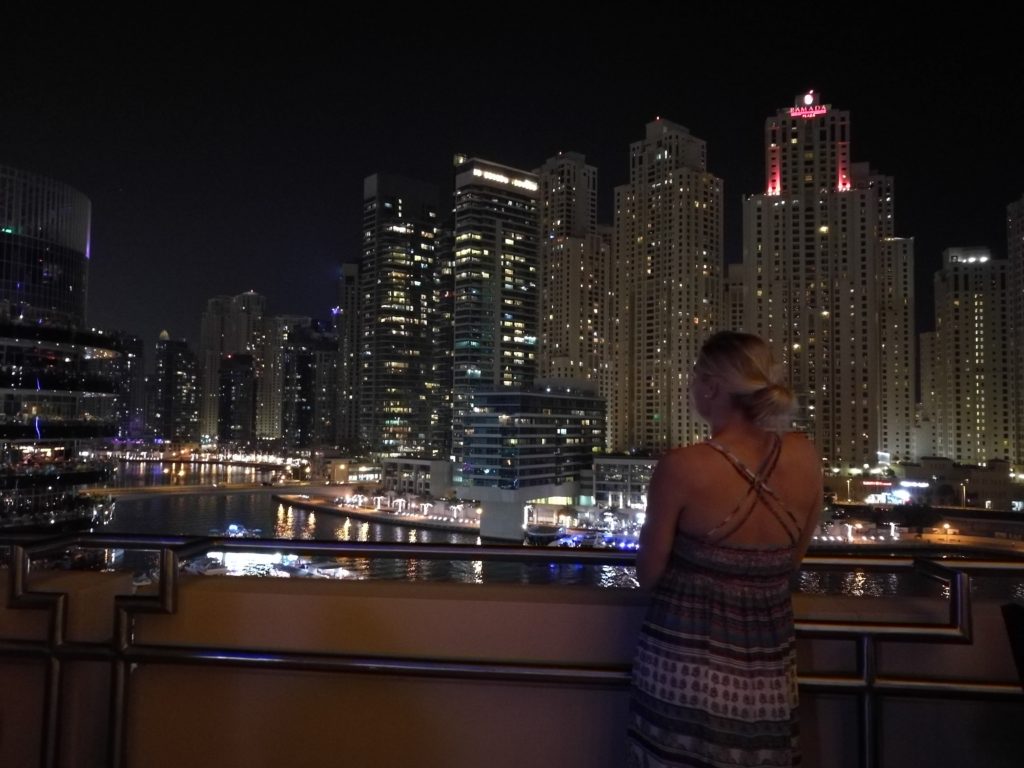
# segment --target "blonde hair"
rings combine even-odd
[[[695,374],[717,381],[731,397],[732,401],[750,421],[761,426],[776,428],[783,426],[794,410],[795,400],[793,393],[783,382],[783,371],[775,364],[769,346],[761,337],[751,334],[732,331],[722,331],[712,335],[701,348],[695,367]]]

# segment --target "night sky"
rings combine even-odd
[[[1005,207],[1024,194],[1024,59],[996,35],[1017,25],[1012,19],[977,21],[931,19],[938,29],[901,28],[870,18],[830,19],[799,9],[756,18],[741,4],[707,15],[671,6],[622,8],[582,19],[518,13],[512,28],[487,20],[494,10],[477,4],[432,20],[403,16],[396,5],[379,14],[334,19],[290,16],[168,16],[144,20],[112,16],[68,23],[49,19],[6,30],[1,48],[0,163],[50,176],[82,190],[93,202],[88,324],[139,335],[150,349],[161,329],[196,344],[202,310],[208,297],[253,289],[268,296],[269,313],[327,317],[336,300],[338,264],[358,259],[363,176],[380,171],[417,176],[451,190],[451,156],[458,151],[530,170],[558,151],[580,151],[600,170],[601,216],[610,224],[613,188],[627,179],[628,143],[642,138],[645,124],[657,115],[681,124],[708,143],[710,170],[725,180],[726,260],[740,260],[741,195],[763,191],[763,121],[811,87],[833,106],[852,112],[852,157],[896,178],[897,234],[916,238],[919,325],[931,327],[931,280],[944,247],[982,244],[1005,256]]]

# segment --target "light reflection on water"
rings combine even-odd
[[[863,598],[894,597],[899,596],[936,597],[941,595],[941,584],[916,573],[906,571],[901,573],[881,571],[874,571],[858,568],[850,571],[834,570],[800,570],[794,582],[794,591],[804,594],[835,595]]]
[[[232,523],[260,529],[278,539],[429,544],[480,544],[480,538],[471,534],[383,525],[327,512],[315,513],[275,502],[269,492],[144,497],[118,500],[113,522],[104,530],[111,533],[209,535],[210,530],[224,530]],[[633,567],[563,563],[524,563],[352,557],[331,559],[346,571],[345,578],[480,583],[575,584],[614,588],[635,588],[637,584]],[[800,571],[794,579],[794,591],[810,594],[841,594],[864,599],[898,596],[940,597],[942,584],[910,572],[888,573],[883,571],[824,569],[813,571]],[[972,578],[972,594],[991,597],[1024,596],[1024,579],[1017,577]]]

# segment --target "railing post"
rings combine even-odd
[[[878,756],[877,713],[876,709],[877,701],[875,690],[876,666],[875,643],[873,636],[862,633],[858,638],[858,670],[864,683],[864,689],[859,695],[860,700],[859,725],[861,739],[860,752],[860,764],[862,768],[879,768]]]

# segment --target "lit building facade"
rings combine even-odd
[[[293,322],[279,351],[282,387],[281,437],[288,447],[328,446],[336,443],[336,431],[339,357],[337,335],[307,318],[302,318],[303,322]]]
[[[454,239],[449,222],[439,229],[437,251],[437,266],[435,271],[431,326],[432,330],[431,365],[431,375],[428,382],[430,410],[429,457],[450,462],[452,453],[453,393],[454,324]]]
[[[994,459],[1011,460],[1016,453],[1012,389],[1012,351],[1009,338],[1010,326],[1009,266],[1008,261],[993,259],[987,248],[951,248],[943,252],[943,267],[935,276],[935,348],[933,353],[937,455],[964,464],[981,464]]]
[[[260,375],[263,362],[260,353],[263,346],[263,319],[266,312],[266,297],[252,291],[234,296],[218,296],[209,300],[201,321],[199,356],[201,383],[200,430],[203,439],[216,439],[221,432],[222,421],[220,400],[221,384],[220,368],[224,356],[237,354],[248,355],[253,359],[252,367],[254,377]],[[268,403],[263,407],[274,413],[279,408],[279,403]],[[254,391],[253,398],[255,403],[260,393]],[[272,431],[272,426],[263,428]]]
[[[380,483],[384,489],[399,494],[416,496],[422,499],[439,499],[449,495],[453,491],[451,462],[447,460],[420,459],[405,457],[382,460]]]
[[[895,236],[893,180],[851,160],[849,113],[822,103],[812,91],[765,121],[766,193],[743,198],[743,262],[746,273],[746,330],[769,340],[798,400],[797,424],[810,433],[827,460],[840,467],[911,458],[914,417],[913,241]]]
[[[629,509],[642,510],[646,508],[648,489],[656,462],[653,458],[616,456],[599,456],[594,458],[593,473],[593,495],[594,503],[606,508],[624,510]]]
[[[540,186],[535,174],[486,161],[458,156],[456,160],[453,235],[453,412],[452,449],[459,466],[463,455],[462,438],[468,413],[472,410],[474,394],[480,392],[529,388],[535,378],[537,362],[538,203]]]
[[[725,328],[730,330],[741,331],[745,330],[746,294],[746,274],[743,264],[739,263],[727,265],[727,274],[724,292],[725,318]]]
[[[609,446],[614,452],[662,452],[676,445],[692,442],[706,434],[706,426],[691,406],[688,394],[688,377],[703,341],[721,325],[723,280],[722,181],[707,170],[707,144],[681,126],[659,118],[646,126],[646,137],[630,146],[630,182],[615,189],[614,282],[607,311],[612,315],[608,336],[613,361],[609,373],[615,388],[609,399]]]
[[[474,393],[474,409],[466,416],[465,459],[462,470],[463,484],[468,487],[461,492],[470,495],[480,487],[525,491],[527,499],[531,489],[579,483],[585,474],[589,477],[595,455],[603,451],[605,422],[604,404],[597,394],[596,386],[574,389],[559,382],[538,380],[536,390],[504,390]]]
[[[108,469],[85,458],[94,450],[105,446],[129,425],[131,405],[124,393],[129,382],[138,383],[137,369],[125,350],[132,345],[117,335],[85,328],[92,203],[82,193],[63,183],[39,175],[0,165],[0,460],[0,527],[30,525],[52,526],[71,520],[99,523],[102,505],[78,495],[87,485],[109,478]]]
[[[937,456],[935,424],[938,390],[938,383],[936,379],[936,333],[933,331],[920,334],[918,339],[920,356],[920,401],[916,417],[915,434],[912,455],[917,459]]]
[[[0,165],[0,317],[81,328],[86,318],[87,276],[90,250],[91,203],[85,195],[68,185],[39,175]]]
[[[257,380],[253,354],[226,354],[221,357],[218,373],[217,408],[217,429],[216,436],[219,443],[237,446],[247,446],[255,440],[256,399],[256,384]]]
[[[377,174],[364,179],[362,259],[360,265],[360,305],[358,416],[360,444],[376,456],[429,455],[432,382],[434,374],[432,363],[432,338],[435,331],[431,324],[435,298],[435,273],[437,268],[438,192],[434,186],[399,176]]]
[[[198,437],[198,375],[195,355],[184,340],[171,339],[165,330],[155,345],[154,372],[151,380],[148,425],[152,437],[163,442],[181,444],[195,442]]]
[[[1016,452],[1013,460],[1020,468],[1024,463],[1024,197],[1008,205],[1007,214],[1007,249],[1010,293],[1011,331],[1009,337],[1011,348],[1011,363],[1013,370],[1013,385],[1014,437]]]
[[[273,442],[284,438],[283,414],[289,391],[286,387],[285,374],[285,358],[291,347],[291,336],[296,329],[307,327],[311,322],[311,318],[300,316],[273,316],[264,319],[259,337],[260,344],[257,353],[259,360],[259,377],[256,383],[257,399],[255,419],[256,439],[261,442]]]
[[[358,398],[359,366],[360,310],[359,265],[354,263],[343,263],[340,269],[338,288],[338,305],[334,311],[334,319],[339,351],[336,441],[342,448],[353,452],[359,444],[358,423],[359,402]]]
[[[125,406],[119,400],[127,374],[123,344],[113,335],[84,330],[92,203],[83,194],[63,183],[39,175],[0,165],[0,437],[4,440],[73,444],[85,439],[114,437],[125,416]]]
[[[596,218],[597,196],[597,169],[587,164],[581,154],[569,152],[551,158],[535,172],[540,184],[539,338],[538,359],[538,375],[545,378],[583,379],[601,383],[603,363],[607,354],[606,327],[609,317],[606,299],[610,277],[611,257],[610,243],[598,233]]]
[[[121,440],[137,440],[145,437],[146,414],[146,386],[144,342],[141,338],[125,333],[115,333],[115,339],[122,352],[119,370],[117,388],[119,392],[117,437]]]

